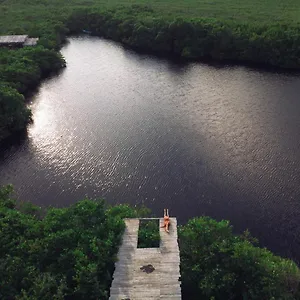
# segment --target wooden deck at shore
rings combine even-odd
[[[29,36],[27,35],[9,35],[5,36],[0,36],[0,47],[18,47],[31,46],[35,46],[37,43],[39,39],[40,38],[29,38]]]
[[[156,300],[160,299],[169,300],[181,300],[180,273],[180,259],[177,238],[177,222],[176,218],[170,218],[171,224],[170,228],[170,233],[166,233],[163,228],[159,228],[160,232],[160,248],[137,248],[139,221],[140,219],[125,219],[126,227],[121,246],[118,253],[118,260],[115,265],[115,270],[112,285],[110,291],[110,300]],[[160,219],[160,227],[164,223],[163,218]]]

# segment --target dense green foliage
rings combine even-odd
[[[160,243],[159,225],[159,221],[157,220],[140,220],[139,226],[138,237],[138,248],[158,248]]]
[[[255,246],[251,243],[252,239],[247,235],[243,237],[236,236],[232,234],[232,229],[227,220],[219,222],[207,217],[201,217],[189,221],[188,224],[180,228],[179,233],[181,264],[182,284],[184,299],[257,299],[300,299],[299,287],[300,279],[300,271],[295,263],[291,261],[274,255],[269,251]]]
[[[47,49],[41,46],[40,47],[17,49],[19,50],[0,49],[0,126],[0,140],[14,132],[24,129],[26,125],[31,119],[31,115],[30,111],[26,106],[25,100],[23,95],[40,82],[41,78],[47,75],[51,72],[59,70],[60,68],[64,66],[64,60],[56,51]]]
[[[125,204],[107,208],[102,201],[83,200],[67,208],[50,208],[45,211],[29,203],[22,203],[17,210],[15,201],[11,199],[12,188],[8,186],[0,190],[0,299],[107,299],[118,248],[124,228],[123,217],[145,217],[150,213],[146,208],[134,209]],[[247,234],[240,236],[233,235],[232,230],[227,221],[218,222],[207,217],[189,220],[187,225],[179,227],[179,237],[183,299],[189,300],[198,299],[260,299],[300,299],[299,289],[300,271],[294,262],[274,255],[269,251],[253,245],[253,239]],[[150,239],[157,242],[158,222],[151,222],[143,228],[139,237],[143,243]],[[147,247],[158,246],[151,244],[143,244]]]
[[[41,78],[47,75],[51,72],[59,70],[60,68],[64,66],[64,60],[58,53],[53,50],[46,49],[41,46],[37,47],[29,47],[16,50],[2,49],[1,50],[0,62],[2,66],[0,73],[0,80],[7,83],[21,93],[24,93],[34,87],[39,83]]]
[[[41,2],[34,0],[3,0],[0,4],[0,34],[27,34],[40,37],[39,47],[31,50],[23,49],[11,51],[0,49],[0,102],[6,102],[5,106],[6,112],[0,105],[0,140],[12,133],[25,127],[30,118],[24,102],[20,105],[20,96],[10,90],[9,98],[14,100],[7,101],[7,92],[7,86],[15,88],[19,93],[23,94],[37,84],[43,76],[52,71],[56,70],[63,65],[62,58],[56,53],[46,49],[58,49],[68,33],[80,33],[84,29],[91,30],[92,34],[107,37],[139,49],[192,59],[207,59],[241,61],[271,65],[286,68],[300,68],[300,35],[299,31],[300,11],[300,3],[296,0],[281,1],[277,0],[255,0],[251,1],[243,0],[216,0],[212,2],[204,0],[172,1],[168,0],[158,1],[150,3],[144,0],[135,0],[131,1],[121,0],[108,1],[100,0],[73,0],[69,1],[53,0],[46,0]],[[7,103],[12,102],[13,108],[7,108]],[[12,112],[11,121],[8,117],[8,112]]]
[[[299,37],[300,3],[295,0],[282,1],[278,0],[249,1],[245,0],[217,0],[212,2],[203,0],[173,1],[166,0],[150,3],[143,0],[126,1],[116,0],[112,1],[96,0],[87,1],[73,0],[66,2],[59,0],[52,1],[46,0],[41,3],[34,0],[17,0],[11,1],[5,0],[0,4],[3,8],[0,13],[0,34],[16,33],[42,37],[40,43],[49,48],[55,48],[61,44],[69,30],[80,33],[82,29],[92,29],[93,33],[121,41],[134,47],[167,53],[172,52],[183,57],[200,58],[226,59],[269,64],[282,67],[293,68],[299,68]],[[73,15],[71,21],[67,22],[69,15]]]
[[[204,58],[218,60],[227,60],[242,61],[265,64],[287,68],[300,68],[300,40],[299,27],[295,26],[279,24],[271,24],[265,25],[261,24],[239,23],[200,18],[196,19],[180,18],[170,20],[160,16],[156,16],[150,7],[132,6],[134,7],[98,12],[78,11],[70,17],[66,25],[72,33],[79,33],[83,29],[89,29],[93,34],[110,38],[136,48],[149,51],[171,54],[185,58],[196,59]]]
[[[46,0],[42,1],[30,0],[2,0],[0,14],[0,34],[13,33],[17,31],[21,33],[29,33],[33,35],[42,35],[46,30],[46,34],[50,34],[53,26],[63,22],[65,17],[75,9],[81,8],[102,9],[110,9],[121,5],[125,7],[133,5],[151,5],[156,15],[160,15],[172,19],[179,17],[186,18],[204,18],[217,19],[222,21],[227,20],[241,22],[257,22],[267,24],[276,23],[294,24],[300,22],[299,5],[299,1],[295,0],[234,0],[216,0],[212,1],[204,0],[167,0],[157,1],[137,0],[72,0],[68,1],[56,0]]]
[[[43,213],[37,208],[30,204],[22,205],[18,211],[14,201],[10,199],[11,187],[0,189],[0,299],[44,299],[107,299],[116,255],[124,227],[123,217],[136,217],[143,212],[133,209],[126,205],[122,205],[110,208],[105,208],[104,203],[100,201],[83,200],[68,208],[52,208]]]
[[[30,110],[26,108],[24,102],[24,98],[21,94],[17,92],[17,90],[12,88],[6,84],[1,84],[0,87],[0,140],[5,137],[9,135],[9,133],[23,129],[26,123],[30,120],[31,114]]]

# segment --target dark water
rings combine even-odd
[[[29,127],[28,135],[20,141],[9,146],[2,146],[0,165],[0,184],[13,183],[19,199],[45,206],[66,206],[86,196],[104,198],[111,203],[145,204],[159,215],[165,206],[182,222],[193,216],[207,215],[220,219],[230,219],[237,232],[248,228],[264,245],[280,254],[299,260],[300,256],[300,98],[300,77],[294,74],[282,74],[240,67],[225,66],[219,67],[196,63],[179,64],[153,57],[137,54],[111,42],[95,38],[72,38],[62,52],[69,65],[60,75],[44,82],[31,102],[35,123]]]

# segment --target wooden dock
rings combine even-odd
[[[118,260],[115,265],[115,270],[112,285],[110,291],[110,300],[156,300],[160,299],[169,300],[181,300],[180,271],[180,259],[177,238],[177,222],[176,218],[170,218],[171,224],[169,233],[166,233],[163,228],[160,228],[160,248],[137,248],[139,221],[141,219],[125,219],[126,227],[123,237],[123,241],[118,253]],[[164,222],[163,218],[160,219],[160,227]]]
[[[16,47],[35,46],[37,43],[39,39],[40,38],[29,38],[28,35],[9,35],[5,36],[0,36],[0,47],[11,47],[15,48]]]

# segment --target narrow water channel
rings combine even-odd
[[[239,233],[247,228],[266,246],[279,254],[300,260],[300,85],[300,76],[296,74],[279,73],[238,66],[215,66],[198,63],[180,64],[151,56],[137,54],[113,42],[91,37],[70,38],[62,52],[69,65],[60,75],[44,81],[31,102],[35,122],[29,127],[28,134],[17,142],[1,146],[0,157],[0,184],[13,183],[15,187],[18,199],[46,206],[66,206],[85,197],[104,198],[111,204],[120,203],[144,204],[160,215],[165,207],[182,222],[194,216],[207,215],[219,219],[229,219]]]

